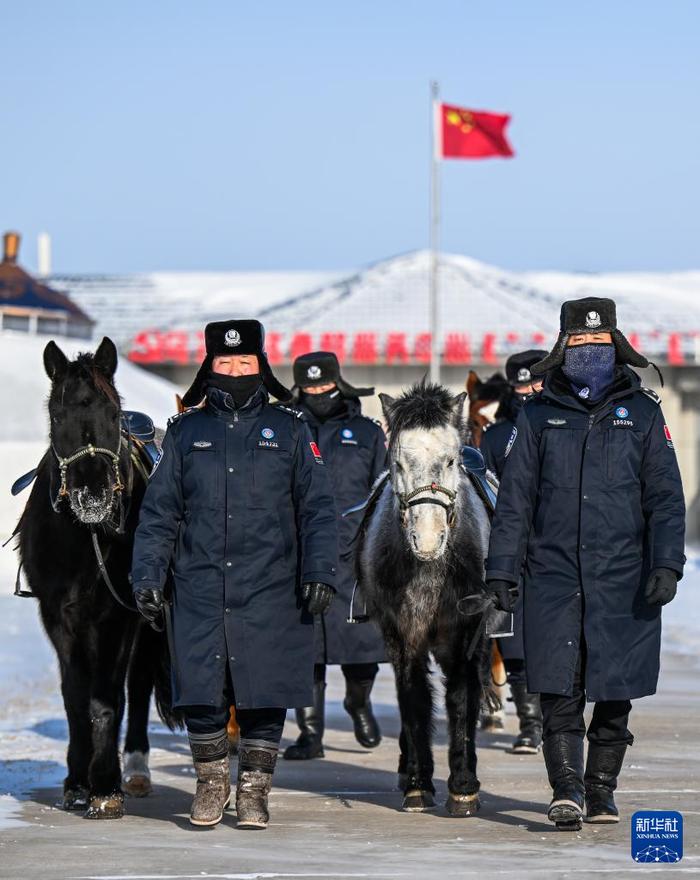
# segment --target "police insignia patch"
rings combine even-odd
[[[310,441],[309,445],[311,449],[312,453],[317,464],[324,464],[322,456],[320,450],[318,446],[314,441]]]
[[[629,411],[625,407],[621,406],[615,410],[615,414],[618,418],[625,419],[629,416]]]
[[[517,427],[514,426],[509,440],[505,450],[504,456],[506,459],[511,451],[517,437]]]
[[[346,439],[352,439],[354,435],[352,430],[348,428],[344,428],[341,433],[342,433],[342,437]]]
[[[275,433],[273,429],[269,427],[264,427],[261,431],[261,436],[269,441],[275,437]]]
[[[664,425],[664,433],[666,440],[667,445],[670,449],[674,449],[674,445],[672,439],[671,433],[669,427],[666,425]]]

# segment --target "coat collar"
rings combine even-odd
[[[262,385],[242,407],[235,408],[231,396],[217,388],[207,388],[207,410],[218,417],[230,419],[235,413],[239,419],[250,419],[257,418],[264,406],[268,405],[269,399],[267,391]]]
[[[631,395],[641,389],[641,381],[638,375],[626,365],[621,365],[616,368],[614,379],[604,398],[592,407],[587,407],[573,392],[570,384],[559,368],[547,374],[541,395],[542,399],[551,401],[558,405],[574,409],[589,415],[597,415],[608,408],[612,403],[620,399]]]
[[[315,427],[323,425],[339,425],[348,421],[361,414],[361,402],[356,398],[345,398],[345,409],[341,412],[334,415],[322,422],[318,420],[312,412],[298,400],[295,404],[304,414],[308,422]]]

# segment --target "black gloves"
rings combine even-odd
[[[314,582],[312,583],[306,583],[302,586],[301,595],[303,599],[307,604],[307,610],[312,614],[324,614],[328,609],[336,592],[334,588],[326,584]]]
[[[665,568],[656,568],[650,574],[645,589],[645,597],[648,603],[652,605],[664,605],[672,601],[676,594],[678,576],[675,571]]]
[[[139,588],[134,593],[135,602],[139,612],[149,623],[155,629],[159,629],[158,625],[159,619],[163,612],[163,593],[161,589],[143,588]]]
[[[487,584],[488,590],[490,594],[495,608],[505,612],[511,612],[514,610],[518,594],[517,586],[511,582],[503,580],[490,580]]]

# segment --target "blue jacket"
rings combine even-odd
[[[300,585],[310,580],[335,585],[337,564],[337,529],[327,469],[299,412],[271,404],[262,388],[242,409],[232,409],[230,396],[210,388],[205,408],[188,411],[172,420],[164,439],[162,454],[145,494],[135,539],[132,569],[133,587],[163,587],[171,567],[173,576],[172,617],[174,641],[174,705],[222,705],[228,664],[238,708],[295,707],[311,705],[314,655],[312,617],[306,612],[299,594]]]
[[[360,625],[347,623],[355,576],[355,547],[358,529],[362,518],[362,512],[343,517],[342,512],[366,499],[375,479],[386,468],[386,442],[383,430],[375,421],[362,415],[360,401],[356,398],[347,399],[346,411],[321,423],[301,403],[300,408],[304,413],[327,466],[334,496],[339,540],[339,565],[336,586],[338,593],[326,615],[316,620],[316,659],[318,663],[339,664],[352,664],[382,662],[386,660],[383,640],[376,624],[372,621]],[[360,614],[363,610],[360,593],[355,611]]]
[[[662,566],[683,575],[685,503],[675,453],[657,396],[641,388],[639,378],[628,367],[620,367],[606,399],[592,411],[576,398],[559,370],[547,376],[543,392],[525,405],[513,430],[492,528],[486,578],[517,582],[523,569],[524,584],[525,658],[529,691],[571,695],[577,655],[583,638],[587,650],[586,685],[588,700],[626,700],[654,693],[658,679],[661,621],[660,608],[646,603],[643,592],[650,570]]]

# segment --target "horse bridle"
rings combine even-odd
[[[447,527],[453,527],[456,516],[455,505],[457,493],[435,482],[428,485],[422,486],[402,495],[397,493],[401,511],[403,524],[406,525],[406,514],[410,508],[422,504],[436,504],[447,511]],[[448,503],[437,497],[438,493],[444,494],[448,499]],[[427,492],[431,492],[429,496],[422,495]]]
[[[104,447],[97,447],[91,444],[81,447],[68,457],[61,457],[53,444],[50,444],[58,462],[61,482],[58,494],[59,499],[68,496],[67,479],[68,466],[87,456],[93,457],[98,454],[104,455],[111,459],[114,471],[115,481],[113,488],[113,493],[120,494],[125,487],[121,480],[120,463],[120,457],[122,442],[122,433],[120,428],[118,444],[116,452]]]

